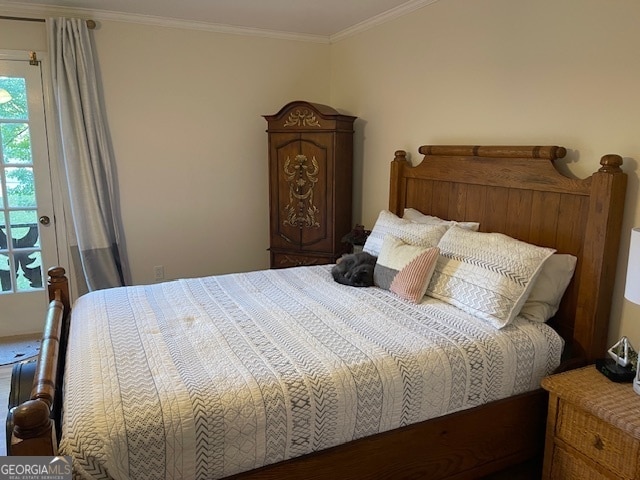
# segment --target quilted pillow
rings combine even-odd
[[[454,225],[474,231],[478,231],[479,227],[479,222],[460,222],[452,220],[445,220],[436,216],[426,215],[415,209],[411,208],[404,209],[403,219],[418,223],[434,225],[441,225],[452,226]]]
[[[539,322],[545,322],[551,318],[557,311],[565,291],[573,276],[575,270],[577,259],[576,257],[568,254],[554,254],[545,261],[539,275],[536,279],[530,293],[519,314],[529,320]]]
[[[439,247],[422,247],[408,244],[388,234],[384,239],[380,254],[374,269],[374,284],[381,288],[389,290],[404,299],[417,304],[424,296],[434,271],[439,255]]]
[[[503,328],[519,313],[545,260],[555,252],[555,250],[529,244],[498,233],[480,233],[453,226],[444,235],[439,242],[440,256],[432,279],[426,294],[451,304],[487,322],[496,328]]]
[[[363,248],[364,251],[378,257],[382,247],[383,240],[386,235],[392,235],[409,244],[426,247],[436,246],[448,227],[441,225],[431,225],[419,224],[400,218],[388,210],[382,210]]]

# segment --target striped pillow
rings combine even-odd
[[[498,329],[508,325],[522,308],[546,259],[553,254],[555,250],[530,244],[499,233],[473,232],[453,225],[442,238],[438,244],[441,254],[426,294],[455,306],[487,322]]]
[[[388,235],[383,238],[382,247],[374,271],[374,284],[381,288],[389,290],[398,296],[413,303],[419,303],[424,296],[439,256],[439,247],[424,247],[407,244],[394,236]]]

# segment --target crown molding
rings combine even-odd
[[[335,34],[329,37],[330,43],[334,43],[345,38],[352,36],[372,28],[408,14],[419,9],[437,2],[439,0],[413,0],[375,16]]]
[[[74,8],[40,5],[10,4],[0,1],[0,15],[34,18],[43,18],[60,16],[75,17],[95,20],[96,22],[107,21],[130,23],[174,28],[198,30],[227,34],[264,37],[278,39],[327,44],[334,43],[405,15],[438,1],[439,0],[413,0],[366,20],[333,35],[327,36],[285,32],[246,27],[238,27],[229,25],[195,21],[174,19],[147,15],[123,13],[91,9]]]
[[[126,14],[114,12],[103,12],[94,12],[92,19],[97,20],[123,22],[174,28],[198,30],[218,33],[238,35],[264,37],[278,39],[310,42],[315,43],[323,43],[327,44],[330,42],[329,37],[316,35],[293,33],[248,27],[242,27],[189,20],[172,19],[168,18],[135,14]]]
[[[189,20],[184,20],[145,15],[114,12],[90,9],[58,7],[41,5],[35,6],[23,5],[17,6],[0,3],[0,15],[34,18],[42,18],[62,16],[90,19],[97,21],[110,21],[175,28],[207,31],[228,34],[265,37],[279,39],[328,44],[330,40],[328,36],[293,33],[246,27],[242,27]]]

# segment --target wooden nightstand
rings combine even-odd
[[[550,393],[543,473],[543,479],[581,480],[602,479],[640,479],[640,397],[634,392],[631,383],[613,383],[591,366],[543,378],[542,387]]]

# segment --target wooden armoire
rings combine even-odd
[[[277,114],[264,116],[268,123],[269,159],[270,242],[271,269],[304,265],[315,265],[332,263],[350,247],[340,241],[352,228],[353,126],[356,117],[339,114],[336,110],[328,106],[301,101],[296,101],[286,104]]]

